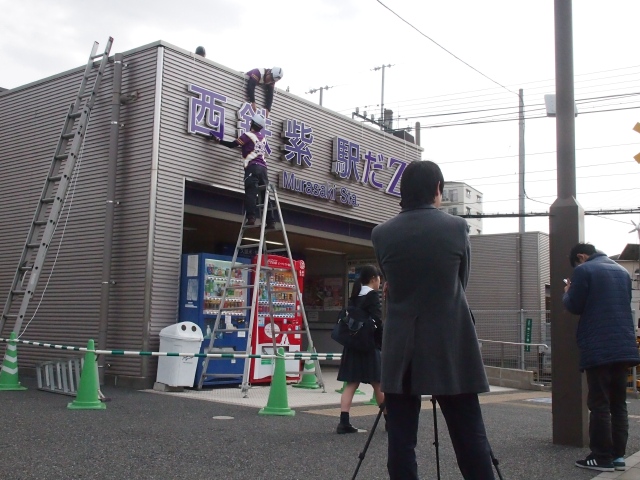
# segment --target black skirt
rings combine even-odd
[[[337,381],[350,382],[370,383],[380,382],[381,376],[381,354],[378,348],[368,352],[362,352],[349,349],[345,347],[342,354],[342,358],[337,377]]]

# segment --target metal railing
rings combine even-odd
[[[485,365],[499,367],[533,371],[535,381],[549,385],[551,381],[551,341],[549,315],[549,311],[543,310],[474,310],[477,335],[480,340],[483,360]]]
[[[546,310],[474,310],[477,334],[481,347],[483,361],[485,365],[498,367],[532,371],[536,382],[549,385],[551,381],[552,368],[551,361],[551,333],[550,312]],[[634,367],[629,370],[629,376],[628,387],[636,396],[640,396],[640,390],[639,381],[640,369]],[[635,319],[635,310],[632,315]]]

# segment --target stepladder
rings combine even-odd
[[[48,250],[56,230],[77,162],[81,154],[86,131],[105,69],[109,59],[109,54],[114,40],[110,36],[103,52],[98,54],[99,43],[94,42],[81,82],[77,95],[67,111],[47,175],[36,209],[0,319],[0,334],[7,323],[12,322],[13,330],[18,336],[29,309],[29,304],[35,293]]]
[[[261,199],[258,203],[261,222],[249,225],[246,214],[241,226],[230,267],[226,274],[224,289],[206,353],[223,353],[219,341],[225,334],[243,332],[247,339],[245,355],[274,355],[281,346],[286,352],[300,352],[305,339],[307,352],[316,353],[304,307],[301,284],[304,277],[304,262],[293,258],[276,189],[272,183],[262,187],[260,193]],[[242,395],[247,397],[251,385],[269,383],[275,363],[272,358],[245,358],[241,383]],[[206,357],[196,385],[200,390],[209,378],[233,376],[222,372],[208,373],[209,362],[215,362],[216,358]],[[299,379],[305,362],[285,358],[287,379]],[[237,305],[227,301],[227,297],[240,289],[247,289],[247,305]],[[238,271],[245,269],[249,271],[247,285],[233,284]],[[318,384],[325,391],[319,360],[315,359],[315,372]],[[232,324],[230,319],[239,314],[248,315],[248,320],[241,326]],[[255,252],[250,263],[240,261],[246,252]],[[268,210],[273,218],[278,220],[272,228],[267,224]]]

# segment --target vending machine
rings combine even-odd
[[[276,348],[283,347],[285,352],[297,352],[301,350],[304,325],[299,297],[296,294],[294,278],[290,268],[289,258],[273,255],[265,256],[261,264],[270,267],[271,302],[273,309],[273,329],[269,315],[269,299],[267,293],[267,272],[261,270],[260,277],[252,338],[252,354],[273,354],[273,339],[275,335]],[[252,359],[250,366],[250,384],[270,383],[275,363],[272,359]],[[300,361],[294,360],[285,360],[286,379],[292,381],[300,380]],[[305,273],[305,265],[303,260],[294,261],[294,267],[301,294],[302,293]],[[257,255],[253,260],[254,265],[258,262]],[[296,332],[300,333],[284,334],[280,332]]]
[[[227,293],[219,326],[220,330],[236,330],[249,327],[247,310],[234,310],[224,311],[225,307],[242,307],[248,305],[247,296],[250,289],[237,287],[247,285],[248,273],[247,269],[231,268],[232,257],[202,253],[197,254],[184,254],[182,260],[179,317],[179,321],[190,321],[199,325],[205,336],[200,351],[206,354],[221,303],[227,276],[231,270],[231,282]],[[241,384],[244,370],[244,359],[211,359],[208,364],[207,373],[221,375],[217,377],[207,377],[202,385],[210,385]],[[219,332],[214,341],[214,353],[246,353],[248,330]],[[204,357],[198,361],[194,384],[198,383],[204,364]],[[249,259],[238,258],[237,263],[250,263]]]

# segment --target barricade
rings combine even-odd
[[[267,406],[260,411],[262,415],[295,415],[294,411],[289,409],[286,388],[286,375],[284,371],[284,360],[299,360],[307,362],[315,360],[341,360],[342,353],[285,352],[282,348],[275,354],[218,353],[195,353],[134,351],[120,350],[104,350],[94,349],[94,340],[89,340],[87,347],[80,347],[16,339],[13,333],[10,338],[0,338],[0,342],[7,342],[15,347],[16,343],[45,347],[52,349],[81,352],[85,353],[84,365],[80,381],[76,400],[68,405],[68,409],[103,409],[107,407],[99,400],[99,388],[96,355],[146,356],[191,357],[205,358],[236,359],[240,358],[247,359],[275,359],[276,365]],[[17,361],[15,379],[11,379],[12,387],[14,383],[20,387],[12,389],[25,389],[17,383]],[[280,365],[282,372],[278,369]]]

